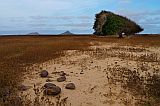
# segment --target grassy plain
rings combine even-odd
[[[18,86],[24,80],[24,75],[29,73],[28,67],[32,66],[34,64],[41,64],[47,61],[56,59],[65,56],[65,52],[69,50],[74,50],[78,51],[82,53],[89,52],[91,57],[97,59],[111,57],[117,57],[123,59],[127,59],[135,61],[155,63],[159,65],[160,64],[159,53],[158,51],[160,47],[160,35],[153,35],[135,36],[122,39],[118,39],[117,37],[103,37],[84,35],[80,35],[78,36],[1,36],[0,39],[0,94],[1,102],[13,102],[13,98],[8,100],[8,95],[16,95],[16,91]],[[128,76],[133,76],[123,84],[123,88],[127,89],[135,94],[140,92],[134,92],[138,89],[143,89],[138,85],[143,85],[140,78],[138,73],[134,73]],[[155,91],[159,93],[158,94],[153,91],[150,91],[153,86],[157,87],[157,84],[159,88],[155,90],[160,90],[160,82],[152,82],[144,86],[148,86],[148,91],[153,97],[158,100],[153,102],[159,104],[159,100],[160,91]],[[101,43],[105,43],[111,45],[112,48],[106,49],[98,48],[98,46],[101,46]],[[146,80],[156,80],[160,81],[159,73],[154,77],[150,77]],[[112,74],[119,75],[114,71],[118,69],[111,67],[106,70],[112,70]],[[123,67],[120,67],[120,72],[124,73],[124,71],[129,73],[129,71]],[[156,48],[151,53],[147,53],[148,48]],[[148,101],[144,103],[138,103],[141,104],[146,104],[147,106],[154,103]],[[144,52],[144,55],[133,55],[138,52]],[[141,68],[145,70],[144,64],[141,64]],[[92,49],[89,47],[94,47],[95,45],[96,49]],[[133,87],[137,87],[137,89],[133,89]],[[115,44],[119,46],[112,46]],[[125,49],[126,46],[130,48]],[[115,52],[110,53],[111,50]],[[139,47],[138,49],[133,47]],[[143,91],[139,93],[143,93],[145,95]],[[129,54],[126,52],[131,52]],[[156,85],[151,84],[155,83]]]

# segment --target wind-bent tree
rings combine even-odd
[[[129,35],[141,32],[142,30],[143,32],[143,27],[142,29],[139,25],[127,18],[113,13],[108,11],[102,11],[98,14],[96,14],[96,17],[95,22],[93,28],[95,30],[94,34],[99,35],[119,35],[119,37],[122,37],[123,32],[125,35]]]

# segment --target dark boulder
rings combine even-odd
[[[61,93],[61,88],[57,86],[51,86],[53,87],[45,88],[44,93],[46,95],[56,96],[57,95]]]
[[[75,84],[73,83],[68,83],[65,88],[67,89],[71,89],[74,90],[75,88]]]
[[[18,85],[18,90],[23,91],[25,91],[29,89],[29,87],[24,85],[20,85],[19,87]]]
[[[42,72],[41,70],[40,76],[43,77],[47,77],[48,75],[48,71],[44,70]]]
[[[62,76],[58,78],[57,79],[58,82],[62,82],[66,80],[66,77],[64,76]]]
[[[54,84],[52,83],[47,83],[43,86],[46,88],[51,88],[57,85]]]

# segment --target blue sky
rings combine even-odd
[[[95,14],[103,10],[111,11],[116,13],[119,14],[126,16],[135,21],[139,24],[145,29],[143,33],[160,33],[160,0],[82,0],[29,0],[0,0],[0,34],[23,34],[32,32],[47,33],[55,33],[53,34],[61,33],[67,30],[68,30],[74,33],[93,33],[93,31],[92,27],[94,23]]]

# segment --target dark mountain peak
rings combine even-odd
[[[69,31],[65,31],[65,32],[60,35],[72,35],[74,34]]]
[[[41,35],[37,32],[33,32],[28,34],[26,35]]]

